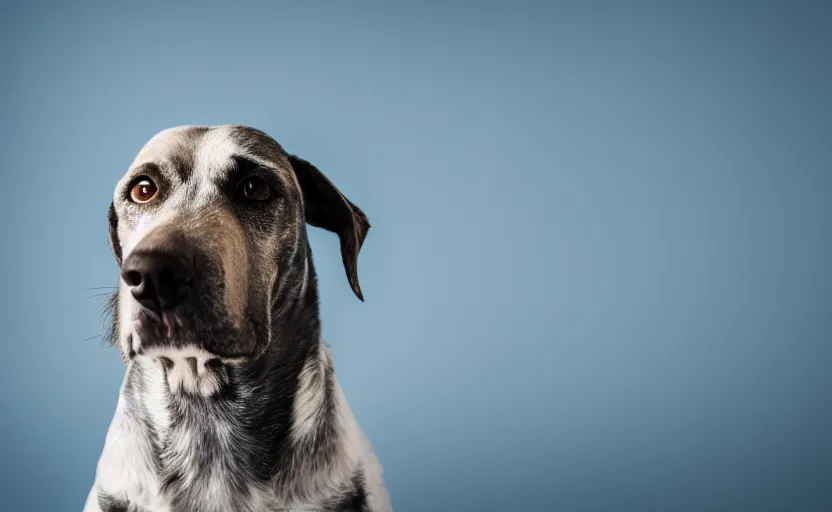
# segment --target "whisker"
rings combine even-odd
[[[103,287],[94,287],[85,289],[84,291],[90,291],[108,289],[113,290],[119,288],[115,286],[105,286]]]
[[[83,300],[89,300],[98,297],[110,296],[112,294],[108,293],[101,293],[99,294],[95,294],[87,297]]]

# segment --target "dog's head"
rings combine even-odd
[[[117,342],[123,355],[194,349],[221,359],[250,358],[269,345],[274,312],[301,299],[313,279],[305,223],[328,230],[339,235],[344,266],[353,291],[363,301],[357,277],[357,257],[369,227],[365,214],[342,194],[318,169],[303,159],[287,154],[277,142],[259,130],[242,126],[229,125],[212,127],[188,126],[161,131],[144,146],[116,188],[109,212],[109,234],[111,247],[122,272],[117,307]]]

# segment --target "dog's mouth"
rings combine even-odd
[[[133,332],[132,348],[136,353],[141,355],[144,351],[153,347],[169,346],[173,347],[173,331],[175,326],[181,323],[178,319],[178,316],[169,311],[163,311],[161,315],[151,311],[143,307],[139,307],[135,313],[132,324]]]
[[[132,335],[130,339],[132,352],[143,360],[152,362],[161,372],[168,390],[173,395],[185,395],[209,397],[219,392],[226,384],[230,383],[234,368],[242,365],[248,361],[248,357],[237,354],[220,353],[217,349],[206,347],[204,326],[180,311],[163,310],[159,313],[140,307],[134,313]]]
[[[176,344],[177,338],[183,338],[183,332],[185,329],[185,322],[182,315],[171,310],[164,310],[159,313],[147,309],[143,307],[138,307],[133,322],[133,329],[144,342],[138,347],[133,347],[138,352],[142,347],[141,345],[148,347],[166,345],[172,346]]]
[[[217,359],[225,364],[236,364],[247,359],[248,354],[228,351],[228,347],[213,346],[210,340],[215,338],[228,339],[234,335],[226,329],[209,327],[213,322],[202,322],[178,311],[165,310],[158,314],[141,307],[134,314],[132,325],[132,331],[131,350],[138,355],[144,355],[151,352],[158,353],[169,352],[176,353],[187,348],[194,348],[213,359]]]
[[[132,351],[136,356],[149,359],[161,369],[168,389],[173,394],[182,394],[210,396],[218,392],[225,384],[229,383],[233,368],[244,364],[249,358],[235,354],[227,354],[208,349],[196,339],[199,335],[188,335],[194,331],[189,322],[179,313],[172,311],[163,311],[159,314],[140,307],[135,314],[132,327],[133,331],[130,342]]]

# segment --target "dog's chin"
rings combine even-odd
[[[140,306],[134,313],[132,325],[132,350],[138,355],[156,354],[161,355],[168,353],[175,355],[182,351],[189,352],[196,350],[208,357],[218,359],[229,364],[247,359],[248,354],[226,349],[231,347],[215,347],[210,342],[213,337],[228,340],[234,337],[234,333],[229,332],[228,328],[220,327],[210,328],[211,323],[195,319],[189,314],[163,310],[161,316]]]
[[[218,392],[229,380],[231,367],[240,366],[249,359],[243,355],[222,353],[207,348],[193,336],[189,336],[189,322],[183,319],[181,315],[166,311],[159,316],[140,307],[133,318],[132,349],[136,356],[154,362],[162,371],[169,391],[173,394],[180,394],[209,396]]]

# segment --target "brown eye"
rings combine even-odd
[[[268,184],[262,179],[255,177],[250,177],[243,180],[241,184],[243,193],[246,199],[254,201],[264,201],[270,198],[271,193]]]
[[[155,183],[148,177],[143,176],[136,179],[130,191],[130,197],[133,202],[141,204],[146,203],[154,199],[158,194],[158,189]]]

